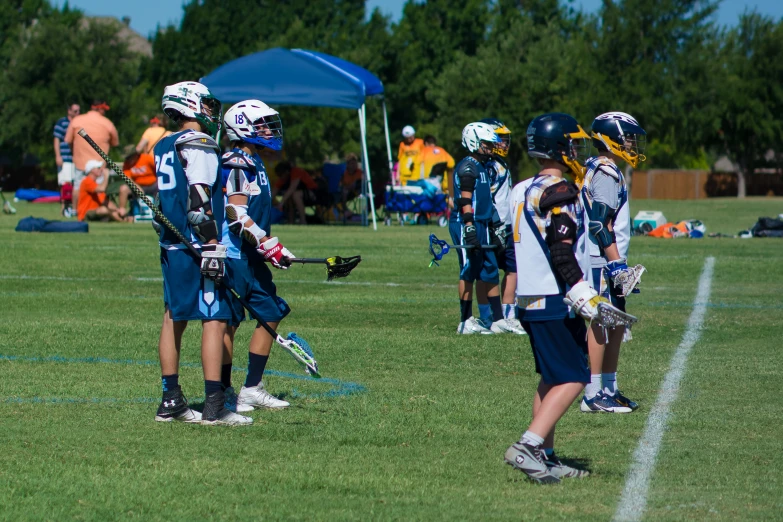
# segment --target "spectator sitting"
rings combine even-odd
[[[106,197],[105,193],[109,178],[104,170],[102,161],[96,160],[89,160],[85,166],[85,177],[80,184],[80,193],[78,201],[77,213],[79,221],[132,221],[131,217],[125,217],[125,209],[121,209]],[[120,195],[124,195],[126,201],[131,190],[125,185],[120,186]]]
[[[163,115],[157,115],[148,121],[150,125],[144,132],[140,140],[135,149],[139,153],[151,154],[154,147],[161,139],[171,134],[171,132],[167,130],[164,124],[166,117]]]
[[[293,222],[294,210],[299,215],[299,224],[307,225],[305,207],[319,204],[318,185],[306,170],[292,165],[286,161],[278,163],[275,167],[275,173],[278,179],[272,193],[272,198],[282,193],[279,205],[280,210],[287,213],[289,223]]]
[[[428,180],[436,186],[441,188],[444,193],[449,193],[449,189],[450,175],[455,166],[454,158],[446,151],[441,147],[437,146],[436,138],[432,136],[427,136],[424,140],[424,146],[418,155],[416,163],[414,167],[414,179],[420,179]],[[418,174],[418,178],[415,175]]]
[[[358,167],[358,158],[356,154],[351,153],[346,156],[346,167],[340,182],[342,194],[342,206],[344,210],[345,219],[350,219],[353,214],[347,207],[347,202],[352,200],[362,193],[363,170]]]
[[[402,131],[403,141],[400,143],[398,151],[399,173],[400,183],[405,186],[410,179],[420,179],[414,175],[413,168],[419,154],[424,145],[423,140],[415,137],[415,129],[411,126],[407,124]]]
[[[78,197],[80,193],[80,184],[85,175],[86,163],[91,160],[101,161],[101,157],[86,140],[79,138],[77,141],[76,136],[79,130],[84,129],[107,155],[112,147],[116,147],[119,143],[117,130],[114,124],[104,115],[110,108],[103,99],[96,99],[87,113],[74,117],[66,132],[65,141],[70,146],[73,156],[74,169],[73,182],[73,206],[79,210]]]

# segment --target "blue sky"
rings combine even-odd
[[[69,5],[81,9],[89,15],[108,15],[118,17],[129,16],[131,20],[131,27],[145,36],[153,32],[158,24],[165,26],[169,23],[178,23],[181,17],[183,0],[133,0],[129,1],[85,0],[70,0]],[[723,25],[734,25],[742,12],[747,8],[751,9],[755,7],[757,11],[778,18],[783,17],[783,0],[723,0],[716,20]],[[367,0],[368,8],[379,7],[382,11],[391,15],[395,21],[399,19],[405,0]],[[597,10],[602,0],[576,0],[577,5],[588,11]],[[53,0],[55,4],[62,5],[65,0]]]

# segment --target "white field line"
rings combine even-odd
[[[676,401],[685,371],[688,357],[693,347],[700,338],[710,296],[715,257],[707,257],[698,284],[698,288],[693,307],[683,338],[672,358],[669,370],[666,374],[655,404],[648,417],[644,432],[637,446],[621,498],[613,519],[618,522],[637,521],[642,520],[646,507],[650,481],[670,414],[671,405]]]
[[[404,283],[388,282],[323,281],[325,280],[295,280],[281,278],[274,280],[277,285],[283,285],[287,283],[296,284],[315,284],[357,286],[405,287],[446,288],[456,288],[455,284]],[[128,280],[121,277],[116,279],[110,278],[100,278],[78,277],[54,276],[12,275],[0,275],[0,280],[28,280],[32,281],[39,280],[68,281],[108,281],[106,282]],[[162,282],[162,277],[134,277],[130,280],[142,282]]]

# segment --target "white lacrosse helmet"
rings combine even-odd
[[[462,134],[462,144],[469,152],[473,153],[489,155],[497,147],[501,144],[501,139],[490,124],[479,122],[473,122],[464,127]]]
[[[283,148],[283,129],[281,120],[278,112],[259,100],[250,99],[234,104],[225,114],[224,121],[227,137],[232,141],[239,141],[261,146],[278,151]]]
[[[178,119],[177,115],[197,121],[204,127],[207,133],[214,137],[220,129],[221,119],[221,102],[215,98],[206,86],[197,82],[188,81],[178,83],[165,87],[162,99],[162,107],[165,114],[173,119]]]

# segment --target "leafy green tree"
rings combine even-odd
[[[738,167],[738,197],[746,197],[746,178],[763,160],[764,154],[769,150],[779,150],[783,137],[783,121],[779,118],[783,111],[783,63],[779,60],[783,53],[783,22],[775,22],[770,18],[751,12],[742,16],[737,27],[727,31],[720,53],[720,62],[724,75],[719,82],[719,100],[720,128],[713,136],[713,143],[719,146]]]

